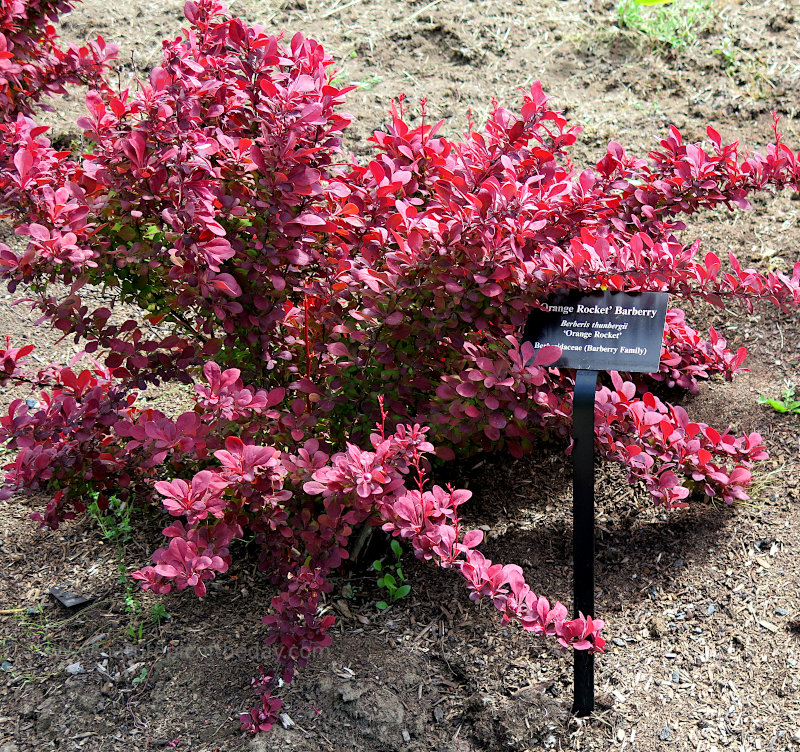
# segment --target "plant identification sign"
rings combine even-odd
[[[523,340],[532,344],[536,350],[553,345],[560,347],[563,355],[552,365],[577,369],[573,401],[573,520],[574,616],[594,616],[595,549],[594,512],[594,457],[595,397],[598,372],[612,370],[651,373],[658,372],[669,293],[648,292],[634,293],[573,290],[553,295],[530,313],[526,323]],[[574,658],[574,690],[573,711],[581,717],[594,710],[594,662],[591,653],[576,650]]]
[[[557,367],[584,370],[612,370],[649,373],[658,372],[669,293],[657,292],[626,293],[613,291],[588,291],[572,290],[552,296],[529,314],[522,339],[531,343],[536,350],[549,345],[561,347],[562,355],[553,365]]]

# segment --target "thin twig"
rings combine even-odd
[[[347,8],[357,4],[361,2],[361,0],[351,0],[343,5],[337,6],[327,11],[323,14],[317,17],[319,21],[320,20],[324,19],[341,11]]]

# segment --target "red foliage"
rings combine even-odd
[[[82,47],[71,45],[64,49],[57,46],[55,29],[50,22],[55,23],[60,15],[73,9],[76,0],[3,0],[0,9],[0,121],[14,120],[18,114],[30,114],[42,96],[66,93],[65,84],[85,83],[110,91],[103,74],[110,60],[116,57],[117,45],[107,45],[102,37]]]

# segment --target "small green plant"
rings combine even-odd
[[[383,76],[375,74],[371,74],[360,80],[350,80],[350,76],[346,64],[343,63],[335,72],[334,76],[331,81],[332,85],[340,87],[348,86],[352,86],[359,90],[370,90],[383,81]],[[356,51],[350,51],[346,58],[353,59],[357,57]]]
[[[130,506],[115,496],[109,497],[108,506],[105,510],[100,508],[98,501],[98,494],[94,492],[92,501],[87,509],[90,516],[94,519],[101,531],[104,540],[122,545],[130,539],[133,529],[130,522]]]
[[[390,546],[395,559],[394,563],[385,564],[380,560],[374,561],[372,567],[381,575],[376,582],[379,587],[387,590],[388,595],[387,599],[376,602],[376,607],[382,611],[388,609],[391,604],[408,595],[411,589],[410,585],[406,584],[400,563],[402,548],[397,540],[392,540]]]
[[[712,0],[622,0],[618,7],[618,18],[620,26],[644,33],[657,46],[680,50],[696,41],[698,33],[708,26],[713,17]]]
[[[332,81],[333,85],[342,86],[350,85],[354,87],[358,90],[370,90],[382,82],[383,78],[381,75],[371,74],[360,80],[348,80],[349,76],[346,66],[337,72],[336,76]]]
[[[106,510],[100,507],[97,493],[93,493],[91,502],[86,509],[100,529],[103,539],[110,543],[115,544],[118,575],[118,582],[124,589],[125,612],[131,616],[131,620],[126,630],[126,634],[132,642],[137,643],[142,639],[144,624],[138,617],[143,611],[140,590],[130,578],[125,561],[125,544],[130,541],[133,530],[130,519],[131,507],[116,496],[110,496]],[[167,612],[161,604],[157,604],[153,608],[160,606],[167,618]],[[153,621],[159,622],[161,617],[157,617],[153,614]]]
[[[781,399],[777,399],[761,396],[758,399],[758,403],[770,405],[773,409],[780,413],[787,413],[800,414],[800,400],[796,396],[796,386],[791,382],[787,382],[781,393]]]
[[[352,601],[356,600],[356,591],[351,584],[347,583],[342,587],[341,592],[342,596],[348,600]]]
[[[148,672],[144,666],[139,675],[132,679],[132,683],[136,686],[142,684],[146,681]]]
[[[44,609],[43,605],[40,601],[36,606],[13,614],[14,617],[25,636],[25,645],[32,652],[42,656],[63,658],[75,656],[80,651],[66,645],[55,636],[60,627],[84,615],[92,608],[96,607],[99,602],[95,602],[87,607],[60,620],[53,620]]]
[[[355,86],[358,90],[370,90],[383,81],[383,77],[381,75],[373,74],[367,76],[361,80],[355,80],[351,81],[351,85]]]
[[[162,603],[156,603],[151,606],[151,621],[158,623],[171,620],[172,616],[167,611],[165,607]]]
[[[719,47],[712,51],[714,55],[719,55],[723,60],[725,69],[730,72],[735,72],[739,65],[739,61],[737,55],[737,51],[729,36],[722,37]]]

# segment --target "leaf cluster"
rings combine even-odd
[[[393,603],[409,594],[412,587],[406,583],[400,563],[402,552],[401,546],[396,540],[392,540],[390,546],[395,559],[393,563],[385,564],[380,560],[375,560],[372,565],[374,570],[380,574],[377,583],[378,587],[386,590],[388,594],[388,600],[381,600],[376,602],[376,607],[384,612]]]
[[[789,382],[784,387],[781,394],[781,398],[772,398],[765,396],[761,396],[757,399],[759,404],[766,404],[772,407],[776,411],[780,413],[789,413],[800,414],[800,400],[796,396],[796,387],[793,383]]]

